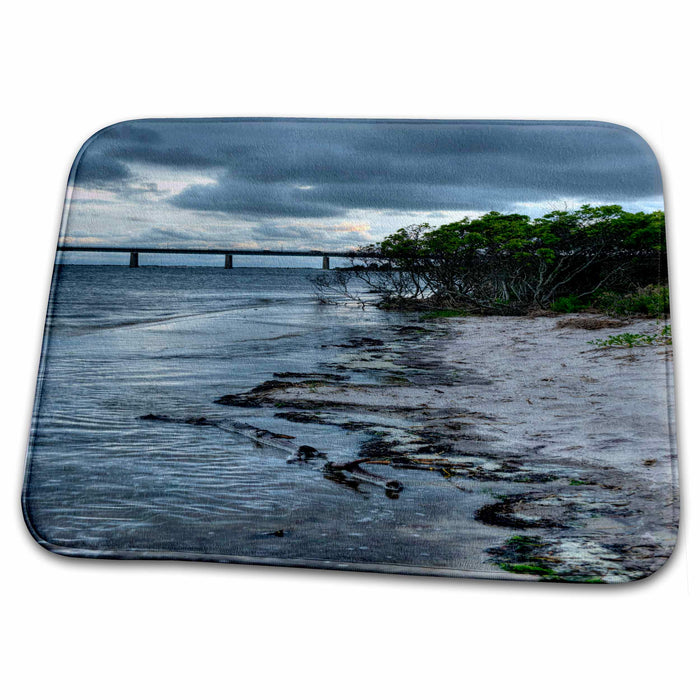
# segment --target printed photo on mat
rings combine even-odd
[[[71,171],[52,282],[23,492],[24,517],[35,539],[55,553],[87,557],[186,559],[533,581],[609,583],[643,579],[667,561],[677,538],[678,496],[664,207],[659,166],[649,146],[633,131],[610,123],[222,119],[214,120],[144,120],[116,124],[95,134],[80,151]]]

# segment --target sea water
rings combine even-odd
[[[244,392],[282,372],[309,373],[329,371],[350,339],[369,336],[380,339],[407,318],[368,307],[319,304],[312,281],[324,272],[311,269],[179,267],[125,267],[94,265],[64,265],[56,268],[28,458],[25,509],[36,535],[53,548],[96,555],[193,557],[306,563],[312,565],[386,565],[484,569],[484,528],[473,521],[474,500],[432,476],[413,472],[399,498],[388,498],[380,487],[350,489],[327,478],[321,465],[290,462],[287,452],[211,426],[140,419],[150,413],[180,419],[234,420],[295,437],[298,443],[312,445],[336,462],[355,460],[366,434],[333,425],[288,422],[279,407],[233,407],[213,403],[223,395]],[[387,477],[406,479],[394,472]]]

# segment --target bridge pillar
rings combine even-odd
[[[226,253],[225,256],[225,269],[232,269],[232,254],[230,253]]]
[[[329,256],[325,255],[323,256],[322,269],[325,270],[329,270],[330,268],[330,263]]]
[[[139,263],[138,252],[136,252],[132,251],[131,253],[130,251],[130,261],[129,266],[132,268],[137,268],[139,267]]]

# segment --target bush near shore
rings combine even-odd
[[[558,298],[550,306],[551,310],[560,313],[575,313],[584,311],[599,312],[615,317],[641,317],[664,318],[670,314],[669,290],[667,285],[649,285],[626,293],[605,290],[597,293],[590,298],[573,295]]]
[[[334,271],[316,282],[320,296],[357,297],[357,292],[350,292],[357,279],[379,296],[379,306],[389,309],[417,309],[429,312],[451,312],[516,315],[545,310],[567,313],[595,309],[616,316],[662,316],[668,313],[668,294],[664,212],[627,212],[617,205],[596,206],[585,205],[574,211],[555,210],[535,220],[525,215],[491,212],[475,219],[468,218],[435,228],[427,224],[409,226],[358,252],[352,268]]]

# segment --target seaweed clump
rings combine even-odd
[[[545,543],[540,537],[532,536],[516,535],[507,540],[503,545],[489,549],[489,553],[494,555],[493,559],[502,569],[511,573],[536,576],[542,581],[576,583],[603,583],[602,577],[583,573],[570,568],[566,564],[557,554],[553,545]]]

